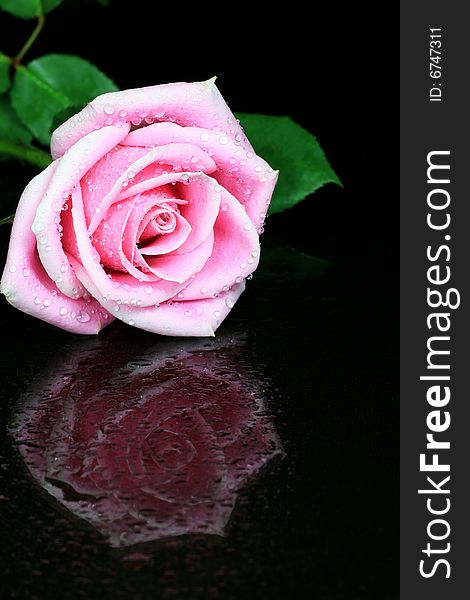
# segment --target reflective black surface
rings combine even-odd
[[[167,340],[115,323],[96,339],[71,336],[23,315],[2,302],[2,439],[1,443],[2,581],[7,597],[18,598],[355,598],[397,598],[397,394],[394,294],[377,279],[372,287],[365,273],[357,275],[345,259],[313,278],[318,263],[292,249],[266,250],[266,261],[215,340]],[[177,478],[162,478],[162,465],[171,471]],[[140,480],[133,459],[145,465]],[[233,448],[226,457],[224,446]],[[193,471],[183,470],[193,462]]]

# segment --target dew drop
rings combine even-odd
[[[151,286],[145,286],[144,291],[148,294],[152,294],[153,289],[152,288]]]
[[[114,107],[110,104],[106,104],[104,107],[104,112],[109,115],[112,115],[115,111]]]
[[[119,117],[123,118],[127,116],[127,111],[123,110],[120,110],[118,114],[119,114]]]
[[[219,143],[222,145],[226,145],[228,142],[228,138],[225,136],[220,136],[219,139]]]
[[[50,300],[46,298],[43,302],[43,306],[46,307],[50,306],[51,302]]]
[[[28,277],[30,274],[30,273],[29,269],[25,267],[25,268],[22,269],[22,273],[24,277]]]
[[[39,305],[41,303],[41,299],[39,297],[35,297],[34,302],[35,305]]]
[[[90,315],[86,312],[82,310],[77,314],[76,318],[77,320],[78,321],[82,323],[86,323],[90,321]]]
[[[16,267],[14,266],[10,266],[9,271],[11,273],[15,273],[16,271]]]
[[[59,310],[59,314],[62,316],[65,316],[67,313],[68,312],[66,308],[65,307],[61,307]]]
[[[204,133],[200,136],[200,140],[203,142],[207,142],[208,141],[210,136],[208,135],[210,134]]]
[[[250,231],[252,229],[252,225],[251,223],[247,223],[244,225],[244,229],[247,231]]]
[[[225,301],[226,306],[230,309],[234,306],[234,302],[231,297],[227,297]]]

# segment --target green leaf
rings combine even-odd
[[[49,144],[54,117],[69,107],[77,105],[81,107],[102,93],[118,90],[115,84],[96,67],[87,61],[76,56],[61,54],[50,54],[34,60],[25,67],[18,67],[13,84],[12,95],[12,104],[23,122],[32,132],[38,140],[44,144]]]
[[[51,158],[49,154],[31,145],[32,135],[30,131],[22,124],[10,103],[7,94],[0,97],[0,160],[15,158],[23,160],[41,168],[43,168],[51,162]]]
[[[10,86],[10,79],[9,75],[10,65],[10,60],[0,51],[0,94],[6,91]]]
[[[280,212],[292,207],[325,184],[330,183],[342,184],[330,165],[315,137],[288,117],[282,117],[254,114],[238,113],[237,116],[256,152],[269,163],[272,168],[279,170],[279,179],[272,198],[269,214]]]
[[[0,225],[8,224],[13,222],[15,215],[16,214],[12,214],[0,220]]]
[[[6,94],[2,96],[0,96],[0,139],[13,142],[18,142],[25,145],[29,144],[32,139],[32,134],[24,126],[19,119],[16,113],[13,109]]]
[[[31,145],[25,145],[20,143],[3,140],[0,137],[0,160],[5,160],[15,158],[29,163],[41,169],[43,169],[49,165],[52,160],[50,155],[46,152]]]
[[[0,8],[8,12],[17,17],[25,19],[31,19],[36,18],[43,14],[46,14],[59,5],[64,0],[0,0]]]

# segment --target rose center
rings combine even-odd
[[[168,234],[173,232],[177,225],[176,213],[180,213],[177,204],[170,203],[159,206],[160,207],[153,210],[151,218],[145,226],[137,242],[138,247],[151,241],[160,235]]]
[[[156,430],[149,435],[145,440],[145,444],[148,449],[150,457],[157,466],[166,471],[170,471],[179,470],[189,464],[196,454],[194,447],[190,441],[184,436],[178,433],[166,430]]]

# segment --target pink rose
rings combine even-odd
[[[54,162],[30,182],[20,200],[13,226],[7,261],[0,288],[12,306],[68,331],[85,334],[97,333],[116,317],[139,328],[165,335],[212,336],[244,289],[244,279],[256,269],[259,259],[259,236],[278,175],[256,154],[212,80],[199,83],[177,83],[103,94],[53,132],[51,149]]]
[[[235,505],[239,490],[269,461],[283,452],[271,418],[266,412],[259,384],[238,360],[239,346],[231,340],[221,339],[209,346],[196,342],[182,344],[164,343],[144,351],[129,344],[119,346],[115,339],[87,340],[76,346],[45,373],[38,377],[21,399],[10,429],[21,455],[35,480],[66,508],[101,532],[112,546],[123,546],[190,533],[222,535]]]

